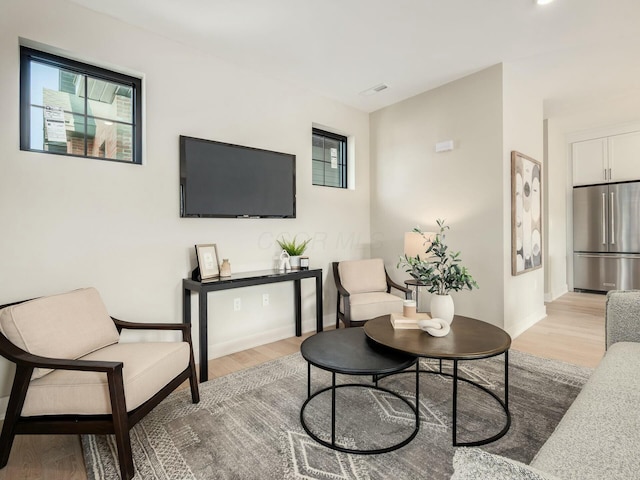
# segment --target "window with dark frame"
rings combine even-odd
[[[313,128],[312,133],[312,184],[315,185],[342,188],[347,188],[347,137],[345,136],[322,130]]]
[[[116,161],[137,164],[142,164],[141,79],[48,53],[20,46],[20,148],[23,150]]]

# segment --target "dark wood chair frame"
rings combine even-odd
[[[127,412],[125,400],[122,362],[62,359],[41,357],[22,350],[0,333],[0,355],[17,365],[5,418],[0,437],[0,469],[7,465],[15,434],[114,434],[116,442],[121,475],[122,480],[130,480],[135,475],[129,431],[137,423],[166,397],[185,381],[189,380],[193,404],[200,401],[191,335],[190,324],[142,323],[125,322],[111,317],[120,333],[123,329],[170,330],[181,330],[183,340],[189,344],[190,352],[189,366],[147,401],[132,411]],[[33,371],[37,367],[55,369],[102,372],[106,373],[112,413],[103,415],[53,415],[26,417],[21,416],[22,410]],[[15,303],[0,306],[1,309],[22,302]]]
[[[351,318],[350,294],[342,284],[340,278],[338,267],[340,262],[332,262],[334,280],[337,288],[336,322],[336,329],[338,329],[340,324],[341,319],[347,329],[353,326],[362,326],[369,320],[356,321],[352,321]],[[412,300],[412,291],[411,289],[396,283],[390,278],[385,267],[385,274],[387,286],[386,292],[390,293],[392,287],[404,293],[407,300]],[[341,298],[343,301],[344,312],[340,311]]]

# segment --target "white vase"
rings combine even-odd
[[[452,321],[454,316],[454,304],[453,299],[450,294],[444,295],[433,294],[431,298],[430,307],[431,311],[430,313],[432,318],[440,318],[444,320],[450,325]]]
[[[231,275],[231,267],[228,259],[223,259],[223,261],[221,265],[220,266],[219,276],[222,277],[230,277]]]
[[[290,262],[292,271],[293,270],[300,270],[300,260],[301,256],[290,256]]]

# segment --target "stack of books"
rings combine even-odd
[[[405,317],[399,313],[392,313],[390,316],[390,320],[392,325],[394,329],[420,329],[417,323],[420,320],[427,319],[431,318],[429,314],[425,313],[417,313],[415,317]]]

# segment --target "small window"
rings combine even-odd
[[[20,47],[21,74],[20,79],[20,149],[24,150],[118,161],[138,164],[142,163],[141,86],[140,79],[25,47]]]
[[[347,188],[347,137],[337,134],[313,128],[312,133],[313,138],[312,149],[312,181],[313,185]]]

